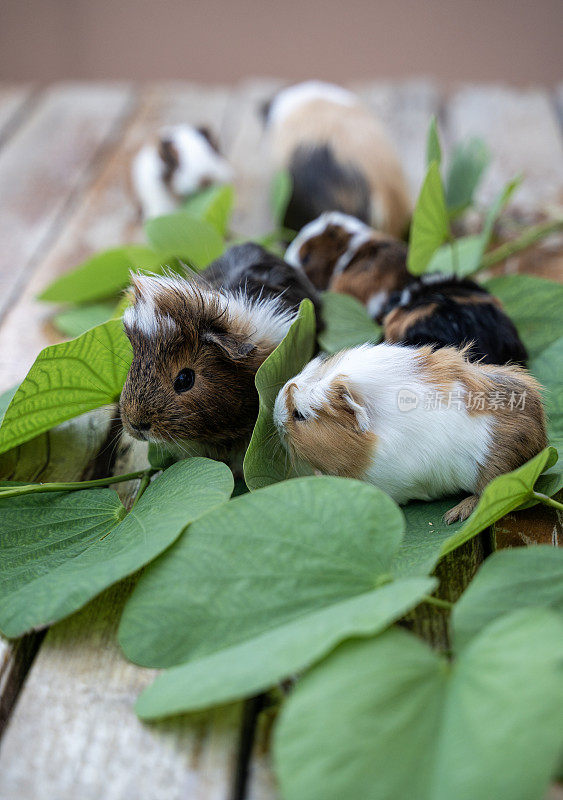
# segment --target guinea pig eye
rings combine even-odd
[[[193,370],[188,368],[185,368],[180,371],[176,377],[173,386],[176,393],[182,393],[192,388],[195,381],[195,374]]]
[[[296,409],[294,409],[293,414],[293,419],[296,421],[304,421],[308,418]]]
[[[309,263],[311,258],[311,254],[309,253],[307,253],[302,256],[301,257],[301,262],[303,266],[305,266]]]

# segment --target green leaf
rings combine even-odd
[[[397,581],[370,592],[345,600],[282,625],[242,643],[164,671],[141,695],[136,705],[137,714],[144,719],[152,719],[197,710],[254,695],[307,668],[327,654],[334,646],[347,637],[373,635],[384,629],[419,603],[423,595],[432,593],[437,583],[429,578],[412,578]]]
[[[550,443],[557,447],[561,456],[563,452],[563,336],[554,342],[530,363],[530,371],[545,388],[544,400],[548,421],[548,431]]]
[[[452,616],[453,637],[458,650],[466,646],[483,628],[499,617],[521,608],[544,607],[563,613],[563,550],[548,545],[509,549],[494,553],[486,560],[455,606]]]
[[[398,552],[394,564],[394,571],[401,575],[427,575],[431,573],[441,556],[444,543],[452,537],[462,526],[463,522],[457,522],[449,525],[444,522],[443,516],[460,498],[447,498],[430,502],[414,501],[402,508],[406,521],[406,533]]]
[[[224,242],[222,237],[214,226],[208,222],[185,212],[180,211],[175,213],[150,219],[145,222],[145,233],[151,245],[157,250],[173,253],[193,268],[202,269],[224,252]]]
[[[500,518],[529,500],[537,480],[540,474],[557,462],[557,451],[552,447],[547,447],[536,456],[517,469],[496,478],[487,485],[482,494],[478,505],[475,510],[458,531],[451,536],[443,543],[441,552],[442,556],[452,551]]]
[[[435,161],[440,167],[442,159],[442,154],[439,136],[437,126],[437,121],[435,116],[432,116],[428,130],[426,148],[426,166],[429,167]]]
[[[3,524],[0,536],[2,555],[2,579],[0,583],[0,628],[6,636],[18,636],[30,629],[44,626],[75,611],[108,586],[138,570],[166,549],[190,522],[229,498],[233,485],[232,475],[225,465],[205,459],[190,459],[174,465],[152,483],[128,515],[115,493],[110,489],[57,493],[32,494],[0,500],[0,509]]]
[[[528,350],[530,359],[537,357],[542,351],[556,340],[563,336],[563,285],[555,282],[529,275],[510,275],[494,278],[486,282],[485,287],[500,299],[506,312],[514,322]]]
[[[280,170],[274,174],[271,185],[271,204],[274,220],[278,227],[282,227],[284,222],[285,216],[291,197],[293,188],[291,174],[286,170]]]
[[[214,185],[206,188],[188,197],[182,204],[182,210],[197,218],[205,220],[212,225],[223,238],[227,234],[234,206],[235,196],[233,185]]]
[[[330,646],[329,625],[321,611],[334,618],[335,629],[355,631],[354,607],[365,625],[371,596],[392,579],[391,566],[404,531],[404,519],[398,506],[379,489],[358,481],[332,477],[308,477],[280,483],[239,497],[200,519],[179,542],[146,570],[124,611],[118,637],[127,657],[142,665],[172,666],[215,654],[283,627],[279,634],[292,647],[292,663],[310,663],[309,636],[313,637],[317,625],[326,632],[318,631],[317,647]],[[269,662],[264,654],[265,676],[255,676],[268,682],[276,665]],[[400,592],[392,600],[404,609],[405,595]],[[348,613],[340,604],[347,603]]]
[[[450,244],[445,244],[434,253],[426,270],[427,273],[437,272],[452,273],[460,277],[465,277],[475,272],[475,265],[482,257],[482,240],[481,235],[469,235],[471,236],[460,237]]]
[[[456,216],[463,212],[473,201],[474,194],[485,170],[490,162],[490,154],[485,144],[482,140],[475,138],[463,144],[457,145],[454,149],[449,165],[446,180],[446,203],[451,215]]]
[[[352,296],[330,292],[325,292],[322,296],[322,319],[325,326],[317,338],[323,351],[332,354],[344,349],[368,342],[377,343],[381,338],[381,328],[370,318],[364,305]]]
[[[101,406],[117,402],[131,362],[131,348],[120,320],[111,320],[87,332],[75,340],[47,347],[41,352],[14,396],[4,416],[0,430],[0,453],[33,438],[61,422]]]
[[[250,443],[244,458],[244,478],[249,489],[254,490],[299,474],[311,474],[311,469],[304,465],[292,464],[278,435],[273,419],[273,409],[276,396],[286,381],[300,372],[313,356],[315,345],[315,315],[313,306],[310,300],[306,299],[301,302],[298,316],[279,346],[274,350],[257,371],[255,381],[259,397],[259,412]]]
[[[307,798],[370,800],[413,798],[420,800],[473,800],[490,797],[499,800],[542,800],[560,751],[563,716],[563,620],[552,611],[536,609],[516,612],[494,622],[460,653],[453,667],[418,638],[396,628],[376,638],[347,642],[302,678],[284,706],[275,730],[274,761],[283,800],[303,800]]]
[[[436,250],[450,237],[449,220],[445,202],[443,187],[438,164],[434,161],[428,169],[414,212],[411,226],[408,259],[408,270],[415,275],[419,275],[425,272],[427,266]]]
[[[142,245],[128,245],[99,253],[84,262],[74,270],[63,275],[50,284],[39,296],[40,300],[58,303],[70,303],[77,304],[90,303],[113,296],[130,284],[130,271],[154,271],[167,261],[167,256]]]
[[[115,303],[99,303],[71,308],[61,312],[54,317],[53,321],[56,327],[65,335],[73,338],[78,336],[90,329],[105,322],[114,317],[115,307]]]

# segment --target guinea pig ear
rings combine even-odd
[[[206,331],[202,337],[203,341],[216,345],[226,356],[235,361],[239,361],[246,357],[255,349],[255,345],[246,340],[242,340],[233,335],[214,331]]]
[[[165,137],[160,139],[158,145],[158,154],[165,167],[165,180],[170,179],[173,173],[179,167],[179,154],[176,146],[173,141]]]
[[[207,140],[207,141],[213,150],[218,153],[220,152],[218,142],[216,138],[210,129],[206,126],[200,126],[195,129]]]
[[[361,401],[359,394],[351,387],[344,383],[340,383],[335,386],[340,403],[341,408],[346,412],[354,416],[360,431],[364,432],[370,429],[370,419],[367,410]]]

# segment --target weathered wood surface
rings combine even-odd
[[[279,80],[253,80],[233,90],[176,84],[143,87],[62,85],[46,89],[0,87],[0,230],[4,247],[0,256],[0,391],[23,377],[40,348],[59,338],[49,323],[50,309],[34,298],[48,282],[100,248],[143,239],[128,177],[130,160],[135,149],[161,125],[183,121],[207,123],[217,131],[223,148],[235,167],[237,198],[234,229],[245,236],[267,232],[272,224],[268,201],[271,167],[261,128],[259,105],[275,93]],[[207,714],[150,726],[139,723],[132,709],[134,698],[154,673],[126,663],[116,646],[115,631],[120,609],[132,584],[110,589],[72,617],[52,627],[43,640],[34,635],[15,643],[0,643],[0,723],[8,721],[0,749],[0,800],[91,798],[191,798],[206,800],[239,796],[246,765],[238,758],[250,742],[241,744],[242,705],[236,705]],[[527,179],[514,207],[519,215],[532,216],[546,204],[563,201],[563,152],[560,123],[563,113],[563,86],[551,95],[538,90],[522,92],[495,87],[462,87],[447,98],[429,81],[415,80],[398,85],[372,84],[355,87],[388,125],[404,165],[414,198],[423,176],[426,127],[431,114],[437,114],[447,154],[455,140],[477,134],[486,139],[493,154],[493,167],[480,192],[485,203],[517,171],[525,171]],[[91,458],[100,443],[90,444],[81,459],[65,459],[64,427],[48,460],[23,449],[12,476],[40,479],[80,477],[85,471],[105,468],[109,451],[93,467]],[[497,546],[561,541],[561,522],[549,511],[535,510],[507,516],[495,529]],[[253,800],[272,800],[277,796],[268,753],[271,713],[260,718],[244,796]],[[444,596],[459,594],[482,555],[480,542],[474,542],[461,583],[447,585],[448,563],[440,566]],[[116,474],[145,464],[143,448],[121,445],[111,468]],[[546,276],[561,277],[561,256],[548,251],[532,262],[535,272],[540,259]],[[445,627],[439,616],[419,618],[418,625],[435,633]],[[137,485],[120,486],[124,501],[132,497]],[[110,429],[110,411],[99,429],[100,441]],[[508,270],[529,268],[531,260],[503,265]]]

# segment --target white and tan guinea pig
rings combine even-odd
[[[352,295],[366,306],[373,319],[379,319],[392,294],[405,288],[414,278],[407,270],[407,245],[390,235],[375,230],[357,218],[340,212],[326,212],[303,228],[287,249],[285,259],[289,264],[304,271],[316,288]]]
[[[400,505],[412,500],[430,500],[462,492],[471,493],[444,516],[447,523],[467,518],[474,509],[485,486],[496,476],[519,467],[548,444],[539,384],[521,367],[482,365],[468,362],[462,351],[451,348],[412,347],[382,344],[376,346],[364,345],[324,359],[317,357],[283,387],[275,401],[274,420],[289,454],[322,472],[366,480],[383,489]]]
[[[279,169],[288,169],[292,178],[293,190],[286,214],[285,226],[297,231],[325,211],[337,210],[355,216],[381,230],[396,236],[403,236],[408,228],[411,212],[411,204],[406,180],[395,150],[380,122],[355,94],[335,85],[312,81],[282,89],[264,111],[272,153]]]
[[[207,128],[188,125],[177,125],[162,129],[155,142],[146,145],[139,151],[134,159],[131,172],[133,185],[144,219],[174,212],[183,200],[192,193],[210,185],[228,183],[234,178],[231,166],[220,153],[214,138]]]

